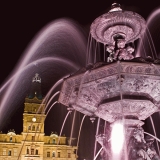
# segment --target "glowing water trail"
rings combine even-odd
[[[4,103],[8,97],[12,90],[16,82],[16,79],[17,81],[19,75],[33,65],[35,65],[35,63],[43,63],[51,61],[54,61],[52,62],[56,61],[60,63],[63,63],[68,66],[73,67],[77,69],[80,68],[77,65],[72,62],[70,62],[70,61],[59,58],[53,57],[55,58],[51,57],[45,57],[47,58],[43,58],[35,61],[22,68],[21,68],[14,74],[15,75],[11,77],[0,89],[1,93],[7,86],[8,85],[12,82],[12,84],[11,84],[7,93],[1,103],[2,107],[4,104]],[[64,77],[66,77],[65,75]]]
[[[150,33],[148,27],[149,29],[150,24],[151,26],[152,24],[155,19],[155,17],[156,19],[159,14],[160,16],[160,8],[157,8],[156,10],[152,12],[152,14],[148,17],[146,22],[148,22],[146,24],[147,28],[146,28],[149,35],[149,37],[153,46],[153,49],[155,53],[157,59],[157,56],[158,58],[156,51],[153,41],[153,40]],[[141,45],[141,43],[138,47],[138,51],[140,49]],[[141,41],[144,39],[144,34],[143,37]],[[140,56],[139,53],[136,57]]]
[[[148,28],[147,26],[147,29],[149,35],[149,38],[148,37],[147,35],[147,38],[148,42],[151,49],[152,55],[153,55],[153,59],[157,59],[158,58],[155,47],[153,41],[152,37]],[[151,45],[149,40],[149,39],[150,38],[151,42]],[[151,46],[152,44],[153,48],[153,52],[152,49],[152,47]],[[154,56],[155,56],[155,57],[154,58]]]
[[[51,106],[48,111],[47,110],[46,116],[46,118],[48,114],[52,108],[57,102],[58,104],[58,101],[55,101]]]
[[[96,160],[96,159],[102,150],[103,148],[102,146],[100,150],[99,150],[94,158],[94,160]]]
[[[68,76],[69,75],[65,76],[67,75],[64,76],[55,83],[49,91],[45,97],[42,103],[47,103],[49,97],[52,93],[54,89],[64,81],[64,78],[67,78]]]
[[[96,133],[96,137],[98,135],[100,123],[100,118],[98,118],[97,126]],[[95,139],[94,152],[94,156],[95,158],[97,147],[97,141]]]
[[[65,77],[69,77],[67,76],[65,76],[63,77],[56,82],[52,87],[44,98],[41,104],[49,104],[47,102],[49,97],[52,93],[55,88],[62,83]],[[47,110],[45,109],[44,109],[45,111]],[[57,94],[58,94],[58,93],[57,92]],[[54,96],[54,95],[53,94],[53,96]],[[41,109],[41,106],[40,107]],[[47,106],[47,108],[48,108],[48,107]]]
[[[73,63],[72,63],[67,60],[67,61],[63,59],[59,58],[45,57],[47,58],[43,58],[35,61],[29,64],[21,69],[18,70],[9,80],[0,90],[1,92],[6,88],[9,83],[11,83],[9,87],[6,89],[6,93],[1,102],[1,111],[3,112],[4,105],[5,105],[9,97],[9,95],[10,97],[13,89],[13,88],[18,80],[19,77],[22,73],[23,72],[28,69],[28,68],[36,63],[39,63],[53,61],[53,62],[56,61],[60,63],[64,63],[65,65],[77,68],[79,67]],[[53,90],[53,87],[52,88]]]
[[[96,56],[97,51],[96,53],[97,47],[97,43],[99,42],[95,42],[96,44],[95,43],[95,48],[94,55],[95,53],[94,59],[94,63],[96,63],[96,59],[97,55]]]
[[[89,33],[87,44],[87,50],[86,63],[86,67],[89,63],[89,59],[90,55],[90,52],[89,54],[90,50],[89,47],[90,49],[90,44],[91,34]]]
[[[62,132],[62,131],[64,127],[64,125],[68,116],[72,111],[73,110],[69,110],[63,122],[59,136],[58,140],[58,144],[59,146],[60,139]]]
[[[146,22],[148,22],[146,24],[148,33],[151,40],[151,42],[154,48],[153,48],[156,55],[156,59],[158,56],[156,53],[156,50],[151,36],[148,28],[149,28],[150,25],[152,25],[154,20],[156,21],[156,24],[158,20],[156,20],[157,16],[160,15],[160,8],[157,8],[157,9],[153,11],[151,15],[148,16],[150,17],[148,17]],[[141,46],[140,44],[138,48],[138,51]],[[143,38],[141,39],[144,39],[144,35]]]
[[[46,105],[44,112],[46,112],[46,111],[48,107],[48,106],[55,96],[59,94],[60,92],[61,91],[57,91],[49,100],[47,104]]]
[[[52,52],[53,56],[57,57],[61,57],[62,62],[66,57],[69,62],[68,56],[71,56],[68,54],[67,56],[67,52],[69,49],[70,53],[74,53],[73,57],[77,59],[77,64],[79,61],[79,63],[84,59],[86,50],[86,44],[85,42],[86,40],[84,36],[80,31],[78,25],[72,21],[68,19],[60,19],[52,22],[47,25],[38,33],[27,48],[23,54],[19,63],[12,72],[12,75],[9,76],[11,77],[18,72],[25,67],[30,63],[35,62],[35,59],[39,59],[43,56],[48,56],[48,51],[51,56],[51,50],[48,49],[52,49]],[[5,95],[1,104],[2,107],[0,109],[2,114],[2,109],[7,108],[3,105],[10,106],[8,105],[7,105],[7,101],[11,95],[11,93],[18,79],[18,75],[17,77],[13,76],[16,77],[11,81],[10,85],[6,90]],[[71,42],[75,42],[75,46],[73,43],[71,48],[71,44],[68,40],[68,38]],[[76,52],[77,52],[79,56],[75,56],[75,51]],[[1,87],[1,89],[2,89],[6,87]],[[65,47],[62,47],[62,43],[63,45]],[[51,47],[51,43],[53,44]],[[63,35],[65,34],[66,36]],[[67,42],[66,40],[67,37]],[[65,53],[64,51],[65,48]]]
[[[92,55],[91,57],[92,45],[92,40],[93,40],[91,36],[90,37],[89,41],[89,45],[88,49],[89,47],[88,52],[88,64],[86,65],[91,64],[93,63],[91,62],[92,60],[91,61]]]
[[[147,132],[143,132],[146,134],[152,137],[158,141],[159,143],[160,141],[160,139],[159,139],[151,134]]]
[[[47,41],[48,38],[52,35],[56,35],[58,33],[62,34],[63,32],[67,33],[68,33],[71,35],[69,36],[73,38],[73,41],[77,42],[78,45],[76,47],[86,48],[85,45],[85,41],[84,37],[80,33],[78,29],[78,26],[74,22],[69,19],[60,19],[53,21],[44,27],[35,37],[32,41],[29,46],[24,53],[24,56],[22,57],[23,61],[18,65],[18,68],[22,68],[30,61],[34,54],[32,53],[36,53],[36,52],[40,46],[43,46],[43,43]],[[59,36],[54,36],[57,37]],[[67,29],[67,32],[66,31]],[[77,38],[78,37],[80,38]]]
[[[153,121],[152,116],[149,117],[152,124],[153,129],[155,137],[156,136],[157,138],[157,136],[155,128]],[[160,156],[160,151],[159,146],[157,141],[156,139],[156,143],[158,150]]]
[[[69,144],[71,147],[71,142],[72,140],[71,139],[73,134],[73,130],[75,122],[76,113],[76,109],[74,112],[72,123],[71,131]]]
[[[85,114],[82,119],[80,127],[79,132],[77,143],[77,147],[78,149],[80,135],[83,122],[86,116]],[[76,150],[76,154],[77,156],[77,151],[79,150]]]
[[[45,116],[44,121],[45,123],[45,120],[50,111],[55,104],[59,102],[55,101],[51,106]],[[38,136],[36,137],[38,137],[37,140],[39,138],[40,132],[38,132]],[[40,120],[44,120],[43,119],[42,115]],[[42,104],[42,102],[39,108],[40,109]],[[43,111],[41,112],[45,114],[45,112]],[[37,132],[37,130],[35,133],[36,136]],[[37,112],[35,115],[37,115],[38,111]],[[41,128],[43,127],[41,124]],[[41,130],[42,129],[40,129],[40,130]]]
[[[141,57],[141,51],[140,50],[142,46],[144,51],[145,57],[147,57],[146,49],[145,49],[143,41],[144,37],[143,39],[144,35],[143,34],[143,37],[140,39],[140,43],[138,44],[137,51],[135,55],[135,57]]]
[[[31,66],[36,64],[40,63],[44,62],[43,63],[47,62],[47,63],[51,61],[51,62],[54,61],[52,62],[56,61],[55,62],[57,61],[59,63],[64,63],[64,64],[73,68],[75,68],[75,70],[79,69],[79,66],[73,62],[68,60],[63,59],[58,57],[45,57],[40,59],[39,59],[32,62],[26,65],[25,67],[18,69],[18,71],[13,74],[8,81],[7,81],[3,84],[4,85],[0,87],[0,92],[2,92],[9,84],[13,80],[19,75],[26,70]]]

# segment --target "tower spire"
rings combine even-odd
[[[41,86],[41,78],[37,72],[33,78],[32,77],[32,82],[30,92],[28,97],[29,99],[33,99],[35,97],[41,100],[42,99]]]

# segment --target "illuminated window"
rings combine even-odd
[[[47,152],[47,157],[50,157],[50,152]]]
[[[35,131],[35,125],[32,126],[32,131]]]
[[[14,149],[14,156],[17,156],[17,149]]]
[[[8,156],[11,156],[11,150],[8,151]]]
[[[12,137],[10,137],[10,142],[12,142]]]
[[[52,142],[54,145],[56,143],[55,139],[53,139]]]
[[[39,125],[38,125],[36,130],[39,131]]]
[[[68,158],[71,158],[71,153],[68,153]]]
[[[52,152],[52,157],[55,157],[55,152]]]
[[[3,149],[3,155],[6,155],[6,149]]]
[[[29,154],[29,149],[27,147],[27,151],[26,154]]]
[[[35,136],[32,136],[32,141],[35,141]]]
[[[31,149],[31,155],[34,155],[34,149]]]
[[[36,149],[36,155],[38,155],[38,149]]]
[[[58,156],[60,159],[60,152],[58,152]]]

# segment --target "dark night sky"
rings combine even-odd
[[[89,27],[95,18],[107,12],[110,8],[111,4],[116,1],[110,0],[102,0],[70,1],[71,0],[65,1],[60,0],[56,1],[39,1],[33,0],[35,1],[6,1],[1,4],[1,38],[1,58],[0,63],[1,69],[0,84],[2,84],[10,74],[30,42],[39,31],[46,25],[50,22],[56,19],[61,18],[70,18],[79,23],[83,27],[86,32],[88,32]],[[143,17],[147,19],[151,12],[159,6],[160,8],[160,4],[159,0],[154,0],[150,1],[146,0],[120,0],[115,2],[121,3],[122,9],[134,11],[138,13]],[[9,127],[13,126],[12,125],[13,121],[8,122]],[[7,127],[6,127],[6,129],[12,129]]]
[[[48,1],[17,1],[6,1],[1,4],[1,67],[6,67],[1,74],[0,84],[1,84],[10,73],[24,51],[29,43],[40,29],[50,22],[56,19],[64,17],[68,17],[76,21],[83,26],[89,26],[95,18],[108,10],[114,1],[110,0],[99,0],[91,1],[93,0],[81,1],[60,1],[62,0],[57,1],[53,1]],[[135,0],[133,1],[123,0],[116,1],[121,4],[126,10],[133,10],[141,15],[146,19],[150,13],[156,8],[160,5],[160,2],[156,0],[149,1],[143,0]]]

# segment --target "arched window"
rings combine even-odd
[[[58,158],[60,158],[60,152],[58,152]]]
[[[35,154],[38,155],[38,150],[37,148]]]
[[[34,155],[34,149],[32,147],[31,151],[31,155]]]
[[[53,150],[52,155],[52,157],[55,157],[55,152]]]
[[[50,152],[47,152],[47,157],[50,157]]]
[[[36,131],[39,131],[39,124],[36,128]]]
[[[12,137],[10,137],[10,142],[12,142]]]
[[[29,154],[29,149],[27,148],[26,154]]]
[[[35,131],[35,125],[32,126],[32,131]]]
[[[56,143],[55,139],[52,139],[52,143],[55,144]]]
[[[11,156],[11,150],[8,151],[8,156]]]
[[[32,136],[32,141],[35,141],[35,136]]]
[[[68,153],[68,158],[71,158],[71,153]]]
[[[28,126],[28,130],[31,130],[31,126]]]

